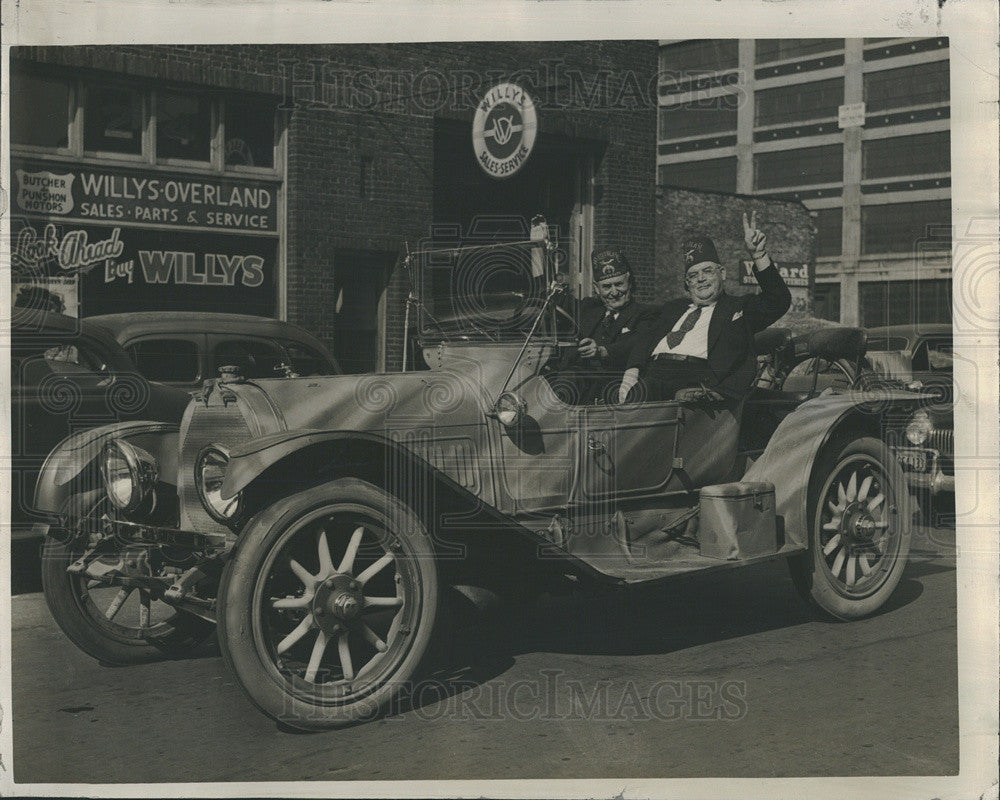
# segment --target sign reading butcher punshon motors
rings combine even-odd
[[[537,116],[533,100],[524,89],[512,83],[501,83],[489,89],[478,105],[473,122],[472,134],[474,151],[481,168],[490,176],[496,178],[506,178],[517,172],[527,160],[533,148],[537,131]]]

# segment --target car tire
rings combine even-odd
[[[909,551],[913,525],[912,500],[902,471],[890,450],[878,439],[868,437],[827,446],[814,465],[808,491],[809,551],[788,559],[791,576],[798,591],[815,606],[838,619],[849,620],[868,616],[883,606],[900,581]]]
[[[431,539],[418,516],[395,497],[368,482],[346,477],[302,491],[276,502],[249,522],[225,567],[220,591],[219,630],[222,653],[243,691],[261,711],[290,728],[314,730],[343,726],[378,717],[410,690],[418,673],[429,664],[443,606]]]
[[[215,628],[214,624],[186,612],[176,610],[155,601],[156,605],[148,624],[122,624],[123,620],[138,613],[137,608],[128,601],[135,594],[129,591],[118,611],[107,617],[118,596],[125,590],[115,585],[92,587],[87,577],[67,572],[67,568],[80,558],[83,552],[79,537],[62,537],[48,534],[43,547],[41,562],[41,573],[43,592],[51,614],[64,633],[79,649],[106,665],[120,666],[146,662],[165,657],[178,658],[189,654],[211,636]]]

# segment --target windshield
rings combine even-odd
[[[497,245],[430,250],[414,254],[416,294],[418,299],[420,338],[432,340],[458,340],[519,341],[524,337],[544,303],[548,287],[545,249],[536,243],[526,241]],[[539,332],[552,328],[546,325]]]

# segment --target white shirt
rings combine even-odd
[[[670,353],[695,357],[703,359],[708,359],[708,331],[716,304],[701,306],[701,313],[692,329],[687,332],[676,348],[671,348],[667,343],[667,336],[663,337],[652,351],[653,356],[662,353]],[[698,306],[691,304],[687,312],[681,315],[671,330],[677,332],[685,320]]]

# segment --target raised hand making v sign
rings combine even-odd
[[[745,244],[754,262],[754,273],[761,290],[760,294],[733,296],[724,291],[725,270],[720,263],[714,243],[706,236],[692,236],[682,246],[687,297],[667,302],[658,320],[638,337],[631,351],[619,393],[619,402],[625,402],[642,374],[646,389],[644,396],[652,400],[691,399],[691,387],[698,387],[699,396],[720,396],[736,400],[746,392],[754,376],[756,361],[753,345],[754,334],[776,321],[789,309],[791,299],[789,291],[766,251],[766,235],[757,228],[756,212],[752,212],[749,221],[745,212],[742,217]]]
[[[762,266],[758,260],[765,259],[770,260],[767,255],[766,250],[766,235],[756,227],[756,211],[752,211],[749,223],[746,212],[743,213],[742,218],[744,233],[744,239],[746,247],[751,256],[759,268],[762,269],[770,265],[769,263]]]

